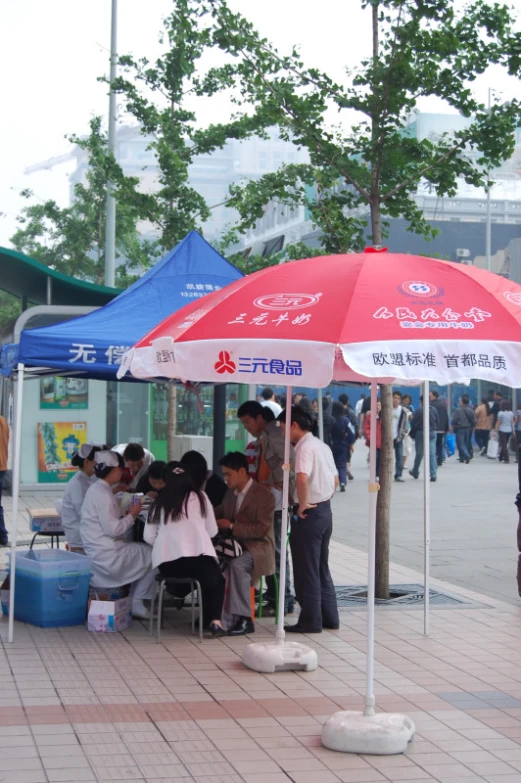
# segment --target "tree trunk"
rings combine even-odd
[[[175,448],[176,422],[177,422],[177,388],[175,384],[171,383],[168,386],[168,413],[167,436],[167,450],[168,460],[170,461],[174,460]]]
[[[381,385],[380,389],[382,432],[382,439],[380,455],[379,478],[380,487],[377,500],[376,533],[376,559],[375,582],[375,598],[389,599],[389,570],[390,548],[390,509],[393,461],[392,412],[392,385]]]

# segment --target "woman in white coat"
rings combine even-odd
[[[94,455],[97,451],[101,451],[103,447],[92,444],[83,444],[78,451],[74,453],[71,459],[71,464],[78,469],[68,483],[62,500],[61,515],[63,527],[70,550],[77,553],[84,553],[80,529],[81,509],[86,494],[88,490],[96,480],[94,473]]]
[[[126,515],[121,518],[118,500],[113,496],[112,487],[120,482],[124,465],[122,456],[113,451],[99,451],[94,454],[95,465],[94,472],[98,479],[88,490],[83,503],[81,515],[81,535],[85,553],[91,558],[93,575],[91,581],[94,587],[107,588],[118,587],[130,583],[132,587],[132,612],[135,617],[146,619],[150,616],[142,600],[151,597],[156,572],[152,568],[152,550],[148,545],[132,542],[132,530],[135,520],[141,509],[141,503],[133,504]]]

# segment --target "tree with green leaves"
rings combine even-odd
[[[404,217],[410,230],[429,238],[435,233],[413,198],[421,181],[427,182],[439,196],[455,196],[459,179],[477,187],[489,184],[487,172],[512,154],[520,106],[517,100],[488,109],[473,93],[472,83],[492,65],[503,67],[503,73],[518,76],[521,64],[521,41],[510,6],[484,0],[470,0],[464,5],[448,0],[360,0],[370,17],[372,28],[372,46],[356,70],[343,84],[304,62],[297,49],[282,55],[242,14],[231,11],[225,0],[192,1],[204,16],[213,44],[226,55],[226,62],[207,74],[206,84],[227,80],[243,118],[261,110],[284,136],[309,150],[310,165],[284,166],[273,174],[232,189],[230,202],[242,215],[237,230],[244,231],[262,216],[265,204],[272,199],[290,205],[306,205],[316,226],[322,230],[322,246],[325,253],[343,253],[363,248],[366,225],[375,247],[384,243],[390,218]],[[382,411],[382,443],[377,520],[377,556],[376,597],[388,598],[389,566],[390,500],[392,476],[392,387],[381,387]],[[408,122],[421,98],[437,97],[469,120],[466,128],[434,138],[421,139],[409,132]],[[335,114],[335,126],[329,120],[331,109]]]
[[[86,153],[88,165],[84,182],[77,183],[74,188],[74,198],[71,206],[62,208],[54,200],[36,201],[30,189],[21,193],[31,203],[24,208],[18,219],[19,227],[11,239],[15,249],[54,269],[77,278],[100,284],[104,281],[105,221],[107,183],[109,179],[115,183],[115,194],[118,201],[116,228],[116,257],[125,261],[117,269],[117,285],[125,288],[132,280],[132,271],[148,267],[157,254],[154,242],[141,241],[137,224],[146,215],[147,197],[136,193],[138,178],[125,176],[114,158],[108,151],[107,137],[102,128],[100,117],[90,120],[90,134],[84,138],[72,136],[69,140]]]

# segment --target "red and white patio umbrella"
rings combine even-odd
[[[521,286],[480,269],[429,258],[393,253],[366,253],[311,258],[265,269],[234,282],[222,290],[190,304],[163,321],[136,344],[123,358],[119,378],[128,372],[139,378],[163,377],[203,382],[226,382],[288,386],[288,400],[294,385],[323,388],[333,380],[417,383],[432,381],[442,384],[465,381],[472,377],[516,387],[521,386]],[[374,556],[376,511],[375,454],[373,449],[370,468],[367,689],[365,715],[373,716]],[[283,639],[283,594],[281,590],[278,638]],[[288,477],[285,473],[283,510],[288,508]],[[284,584],[285,555],[282,551],[280,580]],[[428,406],[424,406],[424,431],[428,432]],[[425,504],[428,509],[429,482],[425,481]],[[428,478],[428,449],[425,449],[424,469]],[[373,409],[376,401],[376,383],[372,385]],[[430,533],[426,524],[426,552]],[[289,463],[289,440],[285,460]],[[375,444],[375,430],[370,441]]]

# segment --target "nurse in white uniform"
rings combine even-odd
[[[113,495],[112,486],[119,484],[122,474],[123,458],[114,451],[99,451],[94,454],[95,474],[99,480],[90,487],[86,494],[81,513],[81,535],[85,552],[91,558],[93,575],[91,581],[94,587],[117,587],[131,583],[132,612],[135,617],[145,619],[149,618],[149,612],[142,599],[150,598],[156,573],[152,566],[152,548],[145,544],[135,543],[131,540],[134,522],[141,509],[141,503],[133,504],[126,515],[121,518],[118,500]]]
[[[80,529],[81,508],[87,491],[97,479],[94,475],[94,453],[102,450],[103,446],[92,444],[83,444],[78,451],[74,453],[71,459],[71,464],[78,469],[67,485],[62,501],[61,516],[67,542],[71,551],[79,553],[84,553]]]

